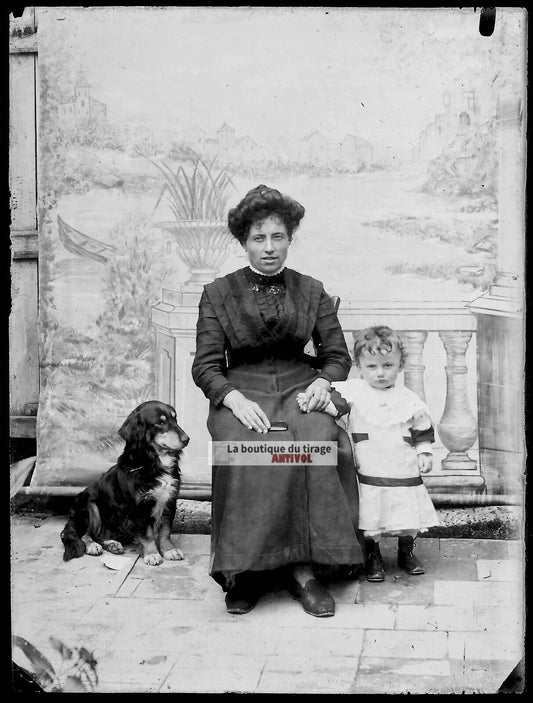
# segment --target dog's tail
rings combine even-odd
[[[77,499],[76,504],[72,510],[69,518],[62,531],[60,536],[64,546],[63,560],[68,561],[74,558],[78,558],[84,555],[86,551],[86,547],[82,537],[86,535],[92,535],[96,536],[100,530],[101,524],[99,512],[97,506],[91,501],[87,495],[81,494]]]

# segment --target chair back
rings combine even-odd
[[[313,340],[309,340],[304,350],[304,355],[308,363],[315,368],[318,368],[317,359],[317,351],[315,346]],[[335,312],[337,315],[341,300],[339,296],[335,295],[329,297],[332,301]]]

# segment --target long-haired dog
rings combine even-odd
[[[146,401],[131,412],[119,430],[119,434],[125,441],[125,447],[116,464],[77,496],[69,518],[61,534],[65,561],[88,554],[99,555],[105,550],[118,554],[124,551],[122,544],[137,542],[141,543],[144,562],[155,567],[166,560],[180,560],[184,555],[171,542],[170,535],[176,510],[176,502],[180,487],[180,473],[179,462],[181,451],[189,443],[189,437],[177,423],[175,410],[169,405],[156,401]]]

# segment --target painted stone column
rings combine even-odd
[[[210,437],[206,425],[209,404],[202,392],[193,382],[191,370],[195,352],[196,326],[198,315],[198,306],[202,291],[202,285],[184,285],[178,290],[162,289],[162,299],[152,309],[152,323],[156,331],[156,368],[157,398],[175,407],[179,423],[191,438],[190,442],[182,456],[181,466],[184,485],[188,486],[189,493],[195,490],[202,491],[210,487],[211,477],[209,446]]]
[[[446,374],[446,398],[444,412],[438,427],[439,435],[445,447],[449,450],[449,454],[442,462],[442,471],[476,471],[477,463],[468,456],[467,450],[474,444],[477,434],[477,426],[469,406],[467,391],[466,376],[468,370],[465,357],[468,346],[473,333],[469,331],[448,331],[438,333],[445,347],[447,357]]]
[[[424,373],[425,367],[423,363],[423,351],[428,332],[424,330],[418,330],[414,331],[402,331],[400,334],[406,354],[406,359],[404,369],[404,379],[405,386],[414,392],[425,402]]]
[[[499,217],[497,273],[489,290],[467,306],[477,319],[478,410],[480,461],[488,492],[516,497],[518,502],[522,501],[524,486],[525,454],[524,419],[524,373],[525,333],[523,313],[524,303],[525,235],[525,128],[521,101],[517,95],[500,97],[498,104],[497,123],[499,138],[499,183],[498,206]]]

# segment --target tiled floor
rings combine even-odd
[[[104,565],[105,558],[87,556],[64,564],[59,536],[65,517],[12,515],[12,632],[29,640],[55,664],[58,654],[49,642],[50,635],[72,647],[83,646],[94,652],[99,680],[95,692],[409,693],[495,693],[523,655],[523,549],[517,541],[418,539],[417,553],[427,569],[424,576],[410,577],[395,566],[395,540],[385,540],[383,549],[387,570],[386,582],[375,584],[356,579],[330,585],[337,604],[335,617],[322,619],[310,617],[284,590],[266,595],[251,613],[239,617],[226,613],[222,591],[208,575],[209,535],[175,535],[175,540],[185,554],[183,562],[166,562],[157,568],[144,565],[131,548],[113,570]],[[20,665],[31,668],[17,647],[13,656]]]

